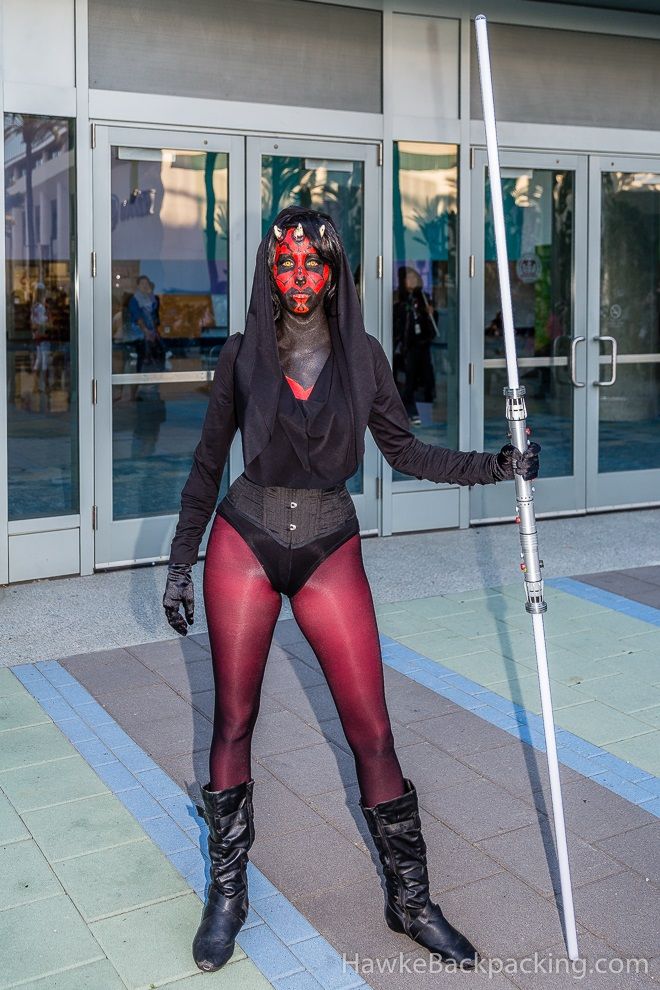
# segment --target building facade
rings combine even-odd
[[[532,0],[419,0],[340,2],[302,0],[4,0],[1,9],[5,229],[3,277],[5,331],[0,356],[0,584],[166,560],[219,352],[229,333],[243,329],[257,243],[280,208],[294,202],[330,212],[344,237],[367,325],[388,352],[413,432],[427,442],[495,451],[506,441],[503,398],[505,365],[473,20],[482,11],[489,21],[513,301],[521,370],[533,433],[543,447],[538,514],[575,514],[660,503],[660,2],[557,4]],[[458,527],[513,517],[511,485],[467,489],[415,480],[390,469],[368,433],[364,460],[349,484],[365,535]],[[238,436],[222,480],[221,494],[242,469]]]

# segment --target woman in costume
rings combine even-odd
[[[184,636],[194,616],[192,565],[215,504],[230,445],[237,429],[241,431],[244,468],[216,509],[204,561],[203,589],[215,684],[215,707],[208,784],[202,788],[212,878],[192,952],[201,970],[216,971],[228,961],[248,912],[247,860],[254,837],[250,740],[258,714],[263,674],[283,595],[289,596],[295,619],[319,660],[355,760],[362,811],[380,857],[386,882],[385,923],[441,956],[469,966],[477,962],[477,951],[430,899],[425,847],[414,784],[401,774],[385,698],[381,652],[372,596],[363,565],[358,520],[346,483],[361,463],[367,425],[390,465],[419,479],[463,485],[486,484],[513,478],[514,469],[528,479],[537,476],[539,446],[531,443],[522,455],[508,443],[499,453],[463,452],[421,442],[413,435],[383,347],[365,328],[348,260],[330,216],[293,206],[282,211],[259,246],[245,333],[231,334],[219,357],[200,440],[181,497],[181,509],[171,548],[163,605],[172,628]]]

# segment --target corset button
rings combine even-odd
[[[296,508],[298,503],[295,501],[291,501],[290,503],[290,507],[292,508]]]
[[[296,524],[290,523],[288,528],[292,531],[296,529]]]

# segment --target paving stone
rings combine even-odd
[[[201,990],[200,978],[204,978],[204,986],[219,990],[270,990],[272,985],[249,958],[243,958],[236,961],[232,960],[215,973],[198,974],[195,976],[176,981],[173,985],[174,990]]]
[[[95,696],[115,693],[122,694],[140,687],[154,686],[160,683],[158,675],[148,668],[126,649],[121,649],[83,655],[63,661],[62,665]]]
[[[191,786],[204,785],[209,781],[209,750],[199,750],[194,752],[190,752],[173,757],[164,758],[157,754],[159,762],[165,772],[185,791]]]
[[[446,630],[434,630],[434,631],[399,637],[399,641],[410,649],[432,660],[448,664],[451,659],[483,652],[484,648],[479,639],[475,638],[471,639],[466,636],[454,634]]]
[[[510,832],[536,820],[537,812],[517,798],[505,792],[499,787],[486,780],[478,779],[455,785],[447,789],[426,790],[420,797],[420,803],[435,817],[472,842],[505,832]]]
[[[427,858],[431,896],[437,898],[446,891],[504,871],[503,867],[480,848],[465,839],[442,822],[432,820],[426,824],[422,818],[422,830],[427,849]]]
[[[16,694],[5,697],[0,697],[0,734],[9,730],[51,722],[50,718],[39,703],[24,690],[22,694]],[[0,736],[0,742],[4,744],[4,736]]]
[[[111,964],[105,958],[96,962],[88,964],[44,977],[26,984],[20,983],[21,990],[125,990],[125,985]]]
[[[610,752],[624,760],[628,761],[656,776],[660,776],[660,731],[652,731],[636,737],[611,743],[607,748]]]
[[[7,988],[18,982],[24,983],[65,968],[71,968],[103,959],[103,952],[69,899],[63,893],[43,900],[25,904],[0,912],[0,944],[3,948],[3,965],[0,971],[0,988]]]
[[[23,768],[72,755],[76,752],[72,745],[51,721],[45,723],[12,729],[2,734],[2,744],[0,748],[0,772],[18,768]]]
[[[210,651],[209,633],[207,632],[193,633],[188,632],[186,639],[194,643],[207,651]]]
[[[5,845],[27,838],[29,834],[22,820],[9,800],[1,791],[0,793],[0,844]],[[2,779],[0,776],[0,784]]]
[[[259,758],[269,755],[297,749],[318,744],[322,738],[317,730],[308,725],[297,715],[287,710],[282,710],[268,714],[260,711],[254,728],[252,743],[252,753]]]
[[[194,975],[201,977],[192,957],[191,944],[200,921],[202,905],[197,895],[192,891],[188,894],[96,922],[91,925],[91,930],[129,990],[163,984]],[[223,969],[230,971],[234,961],[245,959],[245,953],[237,944],[231,959]]]
[[[523,707],[528,711],[538,714],[542,712],[538,678],[537,673],[528,673],[522,674],[518,671],[515,676],[509,679],[493,682],[488,685],[491,691],[511,700]],[[593,699],[593,686],[595,682],[591,681],[581,687],[567,685],[554,679],[551,683],[551,691],[553,710],[580,704]]]
[[[552,897],[553,892],[560,894],[560,883],[554,833],[549,820],[541,817],[540,821],[507,834],[493,837],[480,841],[478,845],[510,872],[519,877],[546,897]],[[569,860],[573,888],[622,871],[625,867],[602,851],[593,847],[576,836],[571,836],[569,843]]]
[[[297,623],[293,618],[287,619],[279,619],[275,625],[274,640],[279,644],[286,647],[290,644],[304,640],[304,636]]]
[[[660,825],[657,821],[629,831],[621,835],[598,840],[596,844],[598,848],[602,849],[612,857],[639,873],[644,878],[660,885]]]
[[[115,846],[144,837],[144,833],[133,817],[127,812],[114,795],[108,793],[36,811],[24,813],[24,819],[32,834],[47,857],[52,862]]]
[[[2,667],[0,670],[0,698],[5,698],[18,695],[25,695],[25,689],[10,668]]]
[[[311,686],[326,683],[324,675],[318,666],[314,667],[295,656],[287,656],[283,658],[269,659],[266,665],[262,685],[263,691],[276,696],[292,691],[300,691]]]
[[[555,724],[600,746],[614,743],[649,731],[648,726],[635,717],[621,712],[597,701],[593,701],[558,709],[555,713]]]
[[[255,833],[268,837],[287,834],[321,824],[323,820],[318,813],[277,779],[272,778],[258,783],[255,781],[253,796]]]
[[[259,762],[294,792],[300,796],[305,797],[336,789],[355,780],[355,761],[335,745],[326,741],[319,744],[291,752],[260,757]]]
[[[480,953],[491,958],[495,956],[502,958],[531,954],[536,950],[540,951],[562,940],[562,923],[557,907],[510,873],[504,872],[446,892],[443,896],[443,911],[452,923],[469,937]]]
[[[98,851],[55,863],[53,867],[63,886],[84,918],[89,922],[111,914],[128,911],[151,902],[183,893],[189,889],[183,878],[171,865],[165,856],[145,835],[141,840]]]
[[[583,985],[592,990],[621,990],[622,986],[629,990],[650,990],[655,985],[645,971],[645,960],[640,960],[641,965],[637,973],[635,964],[626,972],[627,960],[622,960],[619,954],[602,940],[588,933],[582,933],[578,939],[579,960],[568,960],[565,943],[559,942],[543,952],[538,958],[519,959],[515,972],[511,977],[522,990],[565,990]],[[599,973],[597,968],[607,970]]]
[[[208,657],[206,663],[198,662],[184,664],[181,660],[159,667],[158,675],[181,696],[189,700],[196,692],[212,690],[214,685],[212,665]]]
[[[158,684],[142,687],[137,687],[133,690],[120,694],[110,692],[99,695],[105,702],[110,713],[125,727],[125,720],[130,724],[150,721],[164,718],[179,719],[186,717],[190,720],[190,706],[187,701],[177,695],[171,687],[160,680]],[[129,734],[133,735],[129,728]]]
[[[392,687],[386,682],[386,701],[388,710],[391,716],[399,722],[406,726],[410,726],[416,733],[423,735],[419,731],[420,722],[434,716],[458,712],[458,706],[453,702],[406,678],[407,682],[401,687]]]
[[[170,758],[209,748],[212,736],[212,726],[203,716],[198,714],[193,718],[192,710],[188,708],[187,714],[179,714],[175,717],[165,717],[154,719],[129,720],[126,716],[122,717],[123,725],[136,742],[151,756],[159,762]]]
[[[98,794],[108,793],[108,789],[96,774],[76,752],[74,756],[64,758],[0,773],[0,786],[19,813],[60,804],[69,801]]]
[[[660,729],[660,705],[650,708],[637,712],[637,717],[642,721],[654,728]]]
[[[52,897],[61,893],[61,886],[36,843],[31,838],[26,840],[0,846],[0,876],[2,876],[2,887],[0,891],[0,908],[3,910],[27,903]]]
[[[412,614],[432,619],[442,616],[462,614],[475,611],[475,606],[473,602],[469,606],[465,603],[450,599],[444,596],[432,596],[418,599],[406,600],[397,603],[399,607]],[[503,604],[502,608],[509,607]]]
[[[294,712],[305,722],[312,727],[320,727],[325,720],[336,718],[338,714],[337,708],[331,694],[329,687],[324,683],[297,689],[293,688],[287,691],[279,691],[273,695],[282,707]]]
[[[566,828],[592,844],[598,840],[625,833],[631,830],[656,821],[648,812],[589,779],[578,777],[578,779],[567,782],[562,788],[562,799]],[[534,791],[532,799],[541,812],[551,814],[551,800],[549,787]]]
[[[402,934],[398,936],[400,954],[393,958],[377,958],[373,962],[369,959],[361,963],[360,973],[374,990],[437,990],[438,984],[445,984],[454,988],[474,990],[512,990],[514,984],[505,976],[498,972],[488,975],[487,971],[462,971],[451,964],[444,964],[437,956],[433,956],[422,947],[407,949],[415,943]]]
[[[638,719],[643,717],[642,709],[648,709],[656,705],[660,705],[660,690],[643,681],[631,680],[627,671],[610,676],[605,676],[596,680],[591,680],[583,686],[581,693],[588,692],[597,700],[626,713],[637,713]]]
[[[399,760],[404,777],[409,777],[415,785],[420,799],[422,794],[443,788],[448,790],[459,784],[477,781],[481,779],[475,771],[442,751],[427,741],[420,741],[415,744],[404,748],[399,754]]]
[[[505,789],[521,797],[525,796],[529,799],[533,791],[538,789],[548,782],[547,758],[545,754],[520,741],[514,741],[509,744],[490,750],[486,749],[461,757],[465,762],[479,773]],[[573,769],[560,765],[560,779],[563,786],[566,781],[577,779],[580,775]]]
[[[177,636],[173,639],[164,640],[136,645],[131,645],[125,648],[146,666],[157,672],[161,666],[182,660],[187,663],[202,661],[208,663],[209,651],[195,641],[186,637]]]
[[[324,738],[334,742],[348,753],[351,751],[338,715],[335,719],[324,720],[321,727]],[[420,742],[420,737],[410,727],[406,726],[391,717],[390,721],[394,739],[394,744],[397,751],[403,747],[413,745]]]
[[[368,856],[361,852],[330,825],[323,824],[280,836],[270,837],[266,835],[256,836],[250,855],[252,861],[286,897],[295,902],[300,897],[310,893],[332,888],[370,876],[374,868]]]
[[[416,732],[447,753],[463,758],[479,751],[493,749],[511,744],[511,736],[501,729],[490,724],[476,714],[462,709],[432,718],[416,721],[414,727]]]
[[[576,912],[582,922],[591,932],[603,938],[622,953],[632,956],[650,958],[658,954],[660,947],[660,935],[657,924],[658,910],[658,889],[633,871],[626,871],[603,879],[576,890],[574,896]]]
[[[461,611],[449,612],[443,617],[439,615],[431,616],[405,609],[401,611],[378,616],[378,629],[380,634],[399,639],[408,636],[422,634],[428,632],[438,631],[446,636],[445,620],[451,615],[462,615]]]

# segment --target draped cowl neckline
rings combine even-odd
[[[314,457],[323,456],[323,438],[330,438],[334,421],[338,414],[347,415],[346,403],[341,381],[337,372],[334,352],[331,350],[307,399],[299,399],[294,394],[282,370],[277,416],[278,422],[288,438],[303,468],[309,472],[312,468],[310,461],[310,439],[313,439]]]
[[[289,391],[294,402],[295,398],[283,375],[278,355],[269,268],[267,262],[268,234],[262,239],[257,252],[254,277],[243,341],[235,363],[238,421],[241,428],[244,462],[247,468],[268,445],[272,437],[283,383]],[[359,463],[364,453],[364,436],[371,407],[377,390],[373,361],[351,268],[346,253],[342,247],[334,297],[327,311],[333,357],[333,367],[341,381],[344,404],[345,426],[353,452],[350,460]],[[304,215],[305,209],[287,208],[286,214],[290,219],[297,212]],[[326,415],[319,410],[313,418],[315,426]],[[326,445],[327,456],[336,464],[330,446]],[[275,224],[282,222],[283,211],[275,220]],[[340,448],[345,448],[343,435]]]

